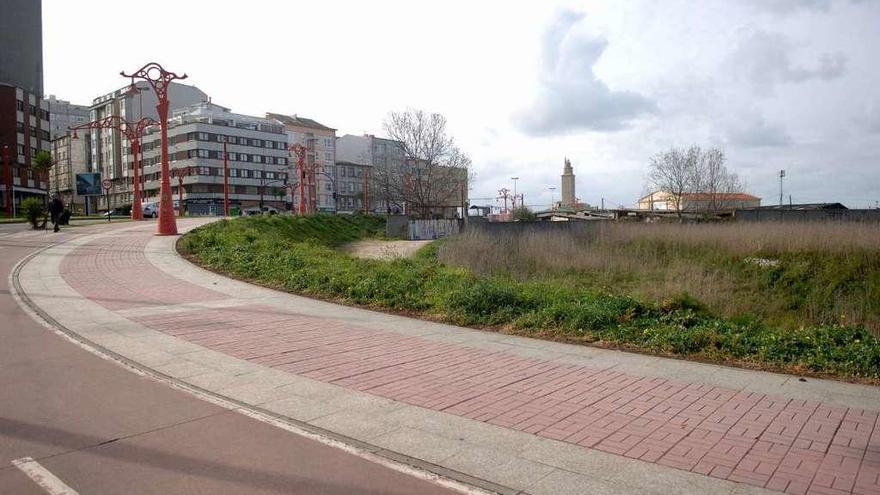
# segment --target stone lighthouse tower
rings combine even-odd
[[[561,176],[561,207],[576,207],[575,184],[575,176],[569,159],[565,158],[563,174]]]

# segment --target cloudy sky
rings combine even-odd
[[[344,133],[382,135],[382,120],[389,111],[414,107],[444,113],[458,142],[473,158],[476,178],[470,190],[473,204],[489,204],[514,175],[528,205],[547,205],[567,155],[575,166],[578,198],[592,204],[633,205],[645,188],[649,156],[672,146],[721,146],[727,153],[729,167],[745,179],[748,190],[770,204],[778,202],[778,169],[786,169],[785,195],[795,202],[840,201],[851,207],[874,207],[880,195],[880,0],[799,0],[511,2],[499,1],[271,1],[152,0],[145,2],[43,0],[45,91],[80,104],[125,84],[118,71],[131,71],[152,60],[190,76],[189,81],[235,112],[260,115],[268,111],[309,116]]]

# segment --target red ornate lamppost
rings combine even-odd
[[[178,216],[183,216],[184,210],[183,192],[184,190],[184,178],[190,175],[197,175],[198,171],[198,167],[192,166],[176,168],[170,170],[170,174],[178,179],[178,204],[179,202]]]
[[[86,129],[116,129],[126,137],[131,145],[131,151],[133,158],[133,198],[131,216],[133,220],[143,220],[142,203],[142,195],[140,177],[142,166],[142,159],[141,140],[147,128],[159,124],[153,118],[145,117],[135,122],[129,122],[118,116],[109,116],[98,120],[68,128],[73,131],[73,138],[78,139],[76,131]]]
[[[160,122],[161,138],[161,174],[158,231],[158,235],[177,235],[177,227],[174,215],[169,170],[168,143],[168,116],[169,104],[167,91],[170,83],[174,80],[187,78],[186,74],[179,76],[172,72],[167,71],[158,63],[150,62],[132,74],[119,73],[124,77],[131,77],[131,85],[135,86],[135,79],[143,79],[151,85],[157,97],[158,103],[156,107]]]

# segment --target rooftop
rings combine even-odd
[[[265,118],[274,119],[285,125],[305,127],[314,129],[335,131],[336,129],[331,128],[320,123],[312,119],[301,117],[295,114],[291,115],[286,115],[267,112]]]

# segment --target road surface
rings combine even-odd
[[[58,487],[66,486],[80,494],[304,493],[313,494],[445,494],[451,492],[433,483],[416,478],[203,401],[97,357],[36,323],[15,303],[8,286],[9,273],[20,259],[45,245],[98,229],[121,228],[131,224],[66,229],[59,233],[30,231],[23,225],[0,225],[0,270],[3,274],[0,302],[0,493],[21,494],[63,493]],[[59,484],[40,487],[25,471],[38,478],[42,469],[56,477]],[[29,458],[35,462],[19,461],[20,468],[11,462]]]

